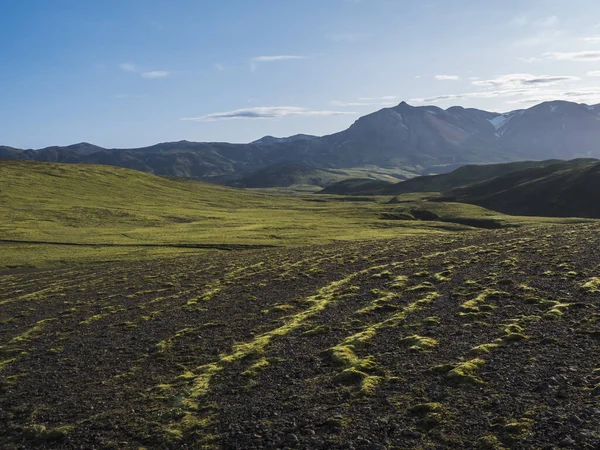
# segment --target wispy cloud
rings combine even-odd
[[[506,90],[483,91],[479,92],[468,92],[453,94],[446,94],[422,98],[413,98],[409,100],[410,102],[423,103],[435,103],[443,101],[452,101],[464,99],[482,99],[489,98],[508,97],[520,95],[528,92],[528,89],[508,89]]]
[[[144,72],[140,75],[144,78],[151,79],[164,78],[169,76],[171,72],[165,71],[151,71],[147,72]]]
[[[142,77],[148,79],[155,79],[168,77],[171,72],[162,70],[154,71],[142,71],[139,67],[132,63],[120,63],[119,68],[125,72],[136,73]]]
[[[434,78],[439,81],[456,81],[460,80],[460,77],[456,75],[435,75],[435,77]]]
[[[528,63],[532,63],[541,62],[542,60],[541,58],[537,57],[521,57],[517,59],[521,60],[520,61]]]
[[[600,61],[600,51],[581,51],[579,52],[550,52],[544,53],[544,56],[550,59],[558,60],[581,61]]]
[[[225,71],[226,69],[224,65],[220,63],[215,63],[214,66],[215,69],[219,71]]]
[[[531,84],[512,88],[504,86],[491,90],[479,90],[470,92],[454,93],[422,98],[413,98],[408,101],[421,104],[430,104],[442,102],[455,102],[463,100],[492,99],[503,99],[506,104],[532,104],[556,100],[564,100],[583,103],[594,104],[600,102],[600,90],[596,87],[574,87],[570,86],[564,87],[560,84]],[[598,74],[600,77],[600,70]]]
[[[335,100],[330,102],[331,106],[342,107],[388,107],[396,105],[401,97],[397,95],[385,95],[387,96],[371,97],[361,97],[356,100],[348,101],[343,101]]]
[[[314,110],[306,108],[286,106],[278,107],[257,107],[241,109],[225,112],[219,112],[197,117],[184,118],[180,119],[186,121],[209,122],[222,120],[241,119],[273,119],[291,117],[309,117],[324,116],[347,115],[353,115],[357,113],[353,112],[324,110]]]
[[[596,36],[591,36],[580,38],[580,40],[588,42],[596,43],[600,42],[600,35],[594,35]]]
[[[251,70],[256,70],[259,64],[264,63],[270,63],[275,62],[297,60],[302,60],[307,58],[305,56],[293,55],[274,55],[270,56],[261,56],[255,57],[250,60],[250,66]]]
[[[492,79],[472,81],[473,86],[504,88],[513,88],[543,85],[550,85],[564,82],[580,80],[578,77],[570,76],[538,75],[514,73],[516,74],[506,74]]]
[[[587,72],[587,76],[594,77],[600,77],[600,70],[598,71],[591,71]]]

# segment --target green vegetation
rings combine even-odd
[[[342,197],[300,197],[244,191],[183,179],[168,179],[125,169],[103,166],[4,161],[0,166],[2,197],[0,201],[0,237],[3,253],[0,269],[11,269],[77,264],[92,261],[114,261],[169,257],[178,254],[208,252],[211,248],[230,249],[237,245],[254,246],[293,246],[349,240],[390,238],[414,234],[426,234],[473,229],[480,218],[493,219],[500,227],[540,223],[538,219],[523,219],[504,216],[470,205],[424,201],[417,196],[406,200],[414,205],[408,209],[430,211],[433,220],[398,220],[406,207],[405,203],[385,204],[390,198],[370,198],[366,201],[339,201],[353,199]]]
[[[0,448],[94,447],[101,448],[365,448],[380,444],[388,448],[539,448],[562,440],[572,448],[598,448],[596,411],[600,382],[597,223],[527,219],[498,215],[478,207],[430,201],[413,194],[390,205],[388,197],[346,202],[337,197],[294,197],[241,191],[190,181],[164,179],[112,168],[14,163],[35,169],[20,173],[0,165],[18,187],[0,199],[0,209],[8,214],[1,224],[5,239],[64,240],[111,243],[115,247],[69,246],[30,243],[28,252],[18,253],[21,244],[0,244],[9,251],[0,276],[0,412]],[[467,216],[498,220],[504,227],[491,230],[437,219],[463,219]],[[234,250],[167,247],[198,242],[222,246]],[[135,200],[135,204],[108,194],[117,186]],[[101,217],[76,209],[82,206],[110,211]],[[44,270],[22,270],[26,265],[64,265]],[[29,183],[41,183],[47,190],[32,192]],[[135,247],[146,241],[166,247]],[[40,248],[35,264],[26,259]],[[394,211],[413,218],[389,218]],[[82,185],[79,195],[65,189]],[[57,197],[64,190],[64,209]],[[21,268],[7,268],[9,259]]]

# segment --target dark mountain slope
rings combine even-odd
[[[517,171],[480,183],[448,192],[446,199],[483,206],[506,214],[521,215],[563,217],[577,217],[600,218],[600,162],[572,166],[567,163]]]
[[[600,148],[600,109],[586,105],[560,101],[541,103],[529,109],[515,113],[509,121],[498,130],[501,137],[501,149],[519,154],[527,154],[531,159],[550,158],[598,157]]]
[[[442,192],[487,180],[518,170],[530,168],[544,167],[561,163],[572,165],[584,164],[596,161],[592,159],[580,159],[567,162],[558,160],[534,161],[524,161],[500,164],[476,165],[469,165],[461,167],[447,174],[417,177],[397,183],[374,183],[369,180],[347,180],[328,187],[320,192],[326,194],[355,195],[393,195],[416,192]]]
[[[327,169],[340,169],[370,166],[405,170],[411,173],[425,174],[446,172],[450,167],[475,163],[499,163],[507,161],[555,158],[600,157],[600,108],[586,105],[564,102],[547,102],[528,109],[502,114],[453,106],[445,110],[433,106],[413,107],[403,102],[396,107],[384,109],[360,118],[345,131],[322,137],[298,135],[287,138],[276,138],[268,136],[250,144],[202,143],[183,141],[158,144],[149,147],[132,149],[105,149],[84,143],[63,147],[50,147],[39,150],[22,150],[0,146],[0,157],[4,158],[73,163],[98,163],[133,168],[161,175],[184,176],[219,182],[229,181],[240,178],[265,167],[290,162]]]

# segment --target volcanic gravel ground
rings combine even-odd
[[[0,445],[4,448],[287,448],[311,449],[512,448],[600,448],[600,238],[598,225],[585,224],[406,238],[290,249],[218,252],[160,260],[92,265],[85,268],[0,275]]]

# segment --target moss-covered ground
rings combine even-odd
[[[183,179],[167,179],[136,171],[106,166],[88,165],[71,165],[22,161],[0,161],[0,272],[5,271],[86,264],[93,261],[109,261],[136,260],[207,251],[212,248],[227,249],[237,246],[261,247],[268,246],[290,247],[353,240],[392,238],[407,235],[469,231],[489,227],[506,227],[545,223],[578,222],[571,219],[525,218],[506,216],[472,205],[427,201],[427,197],[411,193],[389,204],[391,197],[360,198],[310,195],[299,196],[245,191]]]
[[[597,250],[600,227],[596,222],[560,224],[494,215],[512,226],[492,231],[457,224],[457,232],[448,231],[448,222],[413,219],[381,219],[382,207],[404,214],[427,201],[414,197],[390,206],[381,200],[345,203],[332,198],[321,201],[240,192],[202,184],[165,180],[144,175],[120,183],[130,202],[114,194],[114,203],[102,191],[98,173],[109,187],[122,170],[80,166],[76,183],[70,175],[61,180],[61,165],[38,166],[45,174],[11,173],[16,187],[2,191],[3,239],[124,244],[149,241],[165,247],[76,247],[72,254],[49,244],[1,244],[3,268],[0,274],[0,448],[92,448],[107,449],[172,448],[437,449],[444,448],[519,449],[564,447],[600,448],[600,254]],[[168,247],[172,243],[273,244],[269,220],[259,226],[261,210],[269,218],[297,215],[278,232],[285,236],[276,248],[247,247],[228,250]],[[81,212],[86,175],[94,179],[86,208],[106,208],[109,219]],[[32,193],[27,186],[47,177],[46,192]],[[210,217],[224,230],[217,241],[218,226],[209,234],[205,226]],[[45,248],[50,255],[33,258]],[[64,207],[55,197],[64,194]]]
[[[406,237],[389,240],[341,243],[294,248],[245,250],[88,265],[80,267],[0,275],[0,446],[6,448],[274,448],[292,445],[301,448],[374,448],[541,448],[564,441],[579,449],[600,446],[598,396],[600,392],[600,295],[596,288],[600,259],[596,249],[599,227],[593,224]]]

